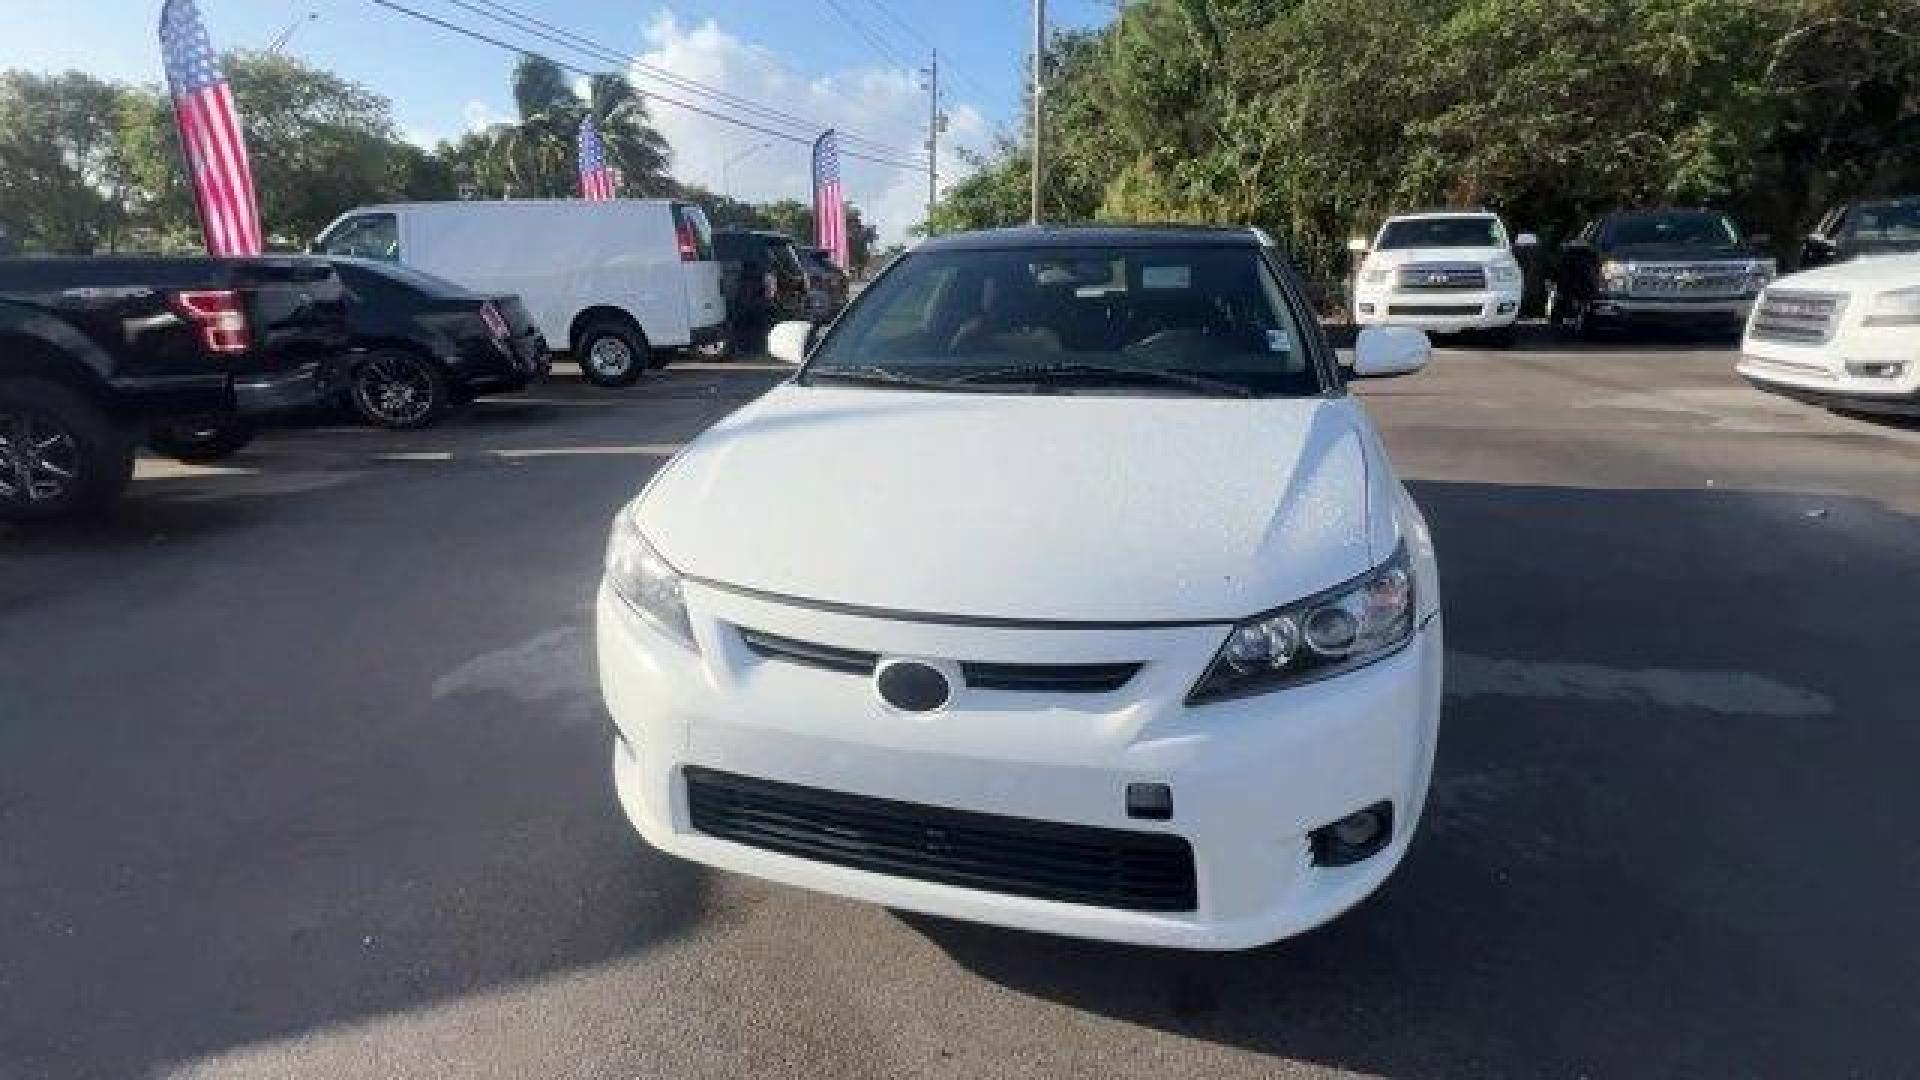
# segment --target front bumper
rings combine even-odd
[[[1439,332],[1502,328],[1514,325],[1518,321],[1522,295],[1517,285],[1510,290],[1440,290],[1406,291],[1386,287],[1362,288],[1355,296],[1354,317],[1356,324],[1404,326]]]
[[[1848,327],[1823,344],[1804,344],[1756,339],[1750,334],[1743,342],[1736,372],[1757,388],[1810,403],[1865,412],[1920,415],[1920,328],[1889,327],[1867,328]],[[1862,370],[1898,364],[1900,374],[1891,377],[1865,375]]]
[[[1595,298],[1592,310],[1593,314],[1607,319],[1669,325],[1704,324],[1722,325],[1743,323],[1747,318],[1758,295],[1726,298],[1694,299],[1660,299],[1604,294]]]
[[[689,582],[685,594],[701,648],[698,654],[661,635],[603,586],[598,603],[598,657],[603,694],[617,730],[614,765],[618,796],[637,830],[656,848],[702,863],[894,907],[1051,933],[1187,948],[1242,949],[1298,933],[1332,918],[1374,891],[1398,863],[1419,818],[1430,774],[1441,704],[1442,628],[1435,614],[1400,653],[1351,674],[1270,694],[1188,708],[1183,698],[1222,641],[1226,626],[1071,630],[954,626],[796,608]],[[821,790],[1045,822],[1180,835],[1192,845],[1197,903],[1190,912],[1141,911],[1012,895],[820,862],[707,836],[691,826],[685,771],[692,766]],[[877,701],[869,677],[760,657],[744,646],[736,628],[890,654],[1010,663],[1144,660],[1143,668],[1121,689],[1092,695],[963,688],[949,708],[930,714],[896,714]],[[1315,866],[1308,833],[1383,799],[1394,807],[1394,834],[1385,849],[1353,866]],[[1165,822],[1128,817],[1123,794],[1129,783],[1164,783],[1172,789],[1173,817]]]

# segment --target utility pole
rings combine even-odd
[[[1033,0],[1033,42],[1031,84],[1031,117],[1030,224],[1040,225],[1042,214],[1043,150],[1043,99],[1042,79],[1045,27],[1045,0]]]
[[[929,98],[929,130],[925,145],[928,156],[927,173],[927,217],[929,235],[937,200],[937,158],[939,135],[946,123],[946,118],[940,111],[938,72],[938,55],[936,49],[932,51],[930,65],[925,71],[928,78]]]
[[[309,11],[303,16],[295,18],[274,40],[267,49],[268,53],[275,54],[279,53],[298,29],[307,22],[318,20],[318,11]]]

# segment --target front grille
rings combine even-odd
[[[1388,315],[1435,316],[1472,316],[1481,314],[1483,305],[1475,304],[1389,304]]]
[[[1484,267],[1477,264],[1460,264],[1416,263],[1402,266],[1398,272],[1398,288],[1403,291],[1446,290],[1484,290],[1487,285]]]
[[[1769,289],[1762,295],[1750,328],[1750,336],[1755,339],[1801,344],[1823,344],[1832,338],[1845,303],[1845,294]]]
[[[998,663],[962,661],[962,674],[969,688],[1039,693],[1106,693],[1120,689],[1139,671],[1139,663]],[[742,641],[756,656],[858,675],[872,675],[881,654],[807,642],[742,627],[739,631]]]
[[[1129,910],[1171,912],[1195,910],[1197,900],[1191,847],[1183,837],[999,816],[833,792],[694,767],[683,769],[693,829],[720,839],[809,860],[901,877],[1013,895]]]
[[[1660,296],[1696,296],[1729,297],[1744,295],[1747,290],[1748,276],[1744,269],[1722,264],[1670,264],[1636,265],[1632,267],[1628,286],[1630,294]]]

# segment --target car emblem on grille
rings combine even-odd
[[[876,692],[885,703],[903,712],[930,712],[944,707],[952,696],[952,683],[949,675],[931,664],[922,661],[902,659],[890,659],[881,661],[877,668],[874,679]]]
[[[1425,281],[1429,284],[1439,285],[1447,283],[1450,279],[1448,273],[1437,271],[1427,273]]]
[[[1672,280],[1677,284],[1692,284],[1702,280],[1703,274],[1690,270],[1679,270],[1672,275]]]

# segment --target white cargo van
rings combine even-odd
[[[663,361],[661,352],[717,342],[724,333],[726,311],[707,218],[697,204],[672,200],[605,200],[522,200],[397,203],[356,208],[332,222],[312,246],[317,254],[395,260],[483,293],[517,293],[545,338],[556,348],[568,348],[588,380],[604,386],[624,386]]]

